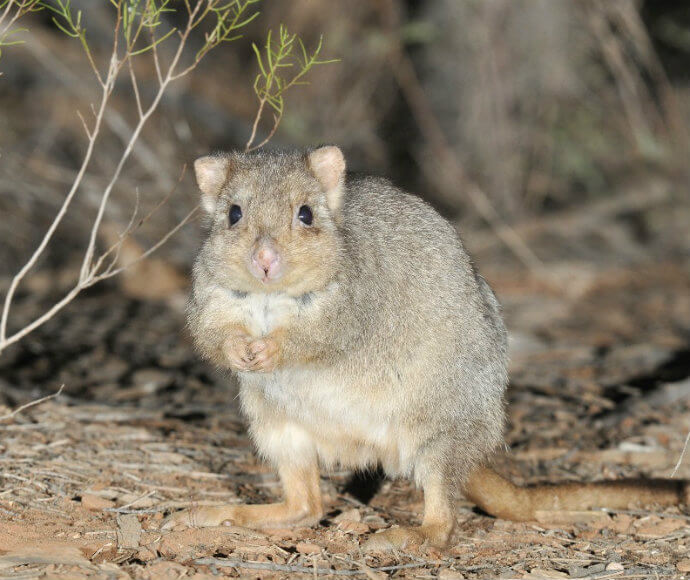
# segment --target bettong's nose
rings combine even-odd
[[[253,275],[264,282],[276,279],[281,274],[281,260],[279,252],[272,241],[264,239],[259,241],[252,255],[251,262]]]

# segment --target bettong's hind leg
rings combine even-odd
[[[411,527],[393,527],[371,536],[364,546],[365,551],[385,551],[395,549],[403,549],[409,545],[418,545],[425,544],[437,547],[444,547],[447,543],[453,530],[455,522],[454,504],[452,490],[444,477],[438,474],[430,474],[423,483],[424,499],[424,514],[421,526]]]
[[[179,524],[194,527],[209,527],[229,524],[253,528],[259,528],[292,525],[313,525],[321,519],[323,511],[319,482],[319,467],[315,461],[312,465],[297,467],[288,463],[280,465],[278,469],[284,493],[283,502],[271,504],[204,506],[184,510],[171,514],[162,524],[161,529],[171,529]]]

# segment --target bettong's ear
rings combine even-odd
[[[210,215],[214,212],[220,191],[227,179],[230,172],[232,161],[229,155],[225,154],[215,154],[198,158],[194,163],[194,168],[198,186],[202,193],[201,198],[201,204],[204,210]]]
[[[345,173],[346,165],[342,151],[337,146],[324,146],[310,152],[307,156],[307,166],[311,172],[320,184],[326,196],[327,203],[333,214],[338,215],[342,206],[344,190]]]

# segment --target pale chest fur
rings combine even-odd
[[[251,335],[258,338],[266,335],[277,328],[288,326],[294,322],[305,302],[304,298],[296,298],[283,294],[242,294],[216,286],[210,294],[206,305],[207,317],[214,318],[219,321],[226,321],[235,324],[239,323],[245,326]]]
[[[300,300],[286,295],[258,294],[250,294],[238,301],[238,309],[248,328],[253,335],[262,336],[268,334],[273,330],[282,326],[296,319],[300,308]]]

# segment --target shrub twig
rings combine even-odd
[[[115,262],[102,269],[105,259],[118,248],[110,248],[97,258],[96,244],[107,206],[115,186],[146,124],[158,108],[171,83],[192,72],[207,53],[222,43],[240,38],[237,31],[248,24],[258,13],[248,14],[249,8],[259,0],[198,0],[185,2],[187,20],[179,27],[158,33],[163,25],[162,15],[173,10],[169,0],[109,0],[115,10],[112,46],[104,71],[100,70],[89,47],[82,13],[72,9],[70,0],[6,0],[7,4],[1,4],[0,31],[8,29],[2,22],[10,16],[9,27],[26,11],[11,13],[10,7],[46,9],[51,12],[54,23],[69,36],[79,39],[100,87],[100,95],[91,120],[78,113],[87,136],[87,147],[78,171],[55,217],[35,250],[11,281],[3,302],[0,318],[0,352],[21,339],[51,318],[74,299],[83,289],[122,271],[124,267],[115,268]],[[92,159],[116,82],[123,70],[127,70],[136,102],[138,120],[100,197],[96,216],[91,227],[78,278],[74,286],[59,300],[32,321],[14,332],[8,332],[8,322],[14,296],[21,282],[44,254],[79,190]],[[133,59],[150,54],[157,72],[158,88],[149,103],[145,104],[139,91]],[[190,34],[210,17],[215,19],[215,31],[205,36],[205,42],[190,64],[183,64]],[[142,260],[162,245],[193,216],[194,210],[143,254]],[[163,42],[172,42],[175,37],[176,44],[169,62],[164,63],[158,48]]]

